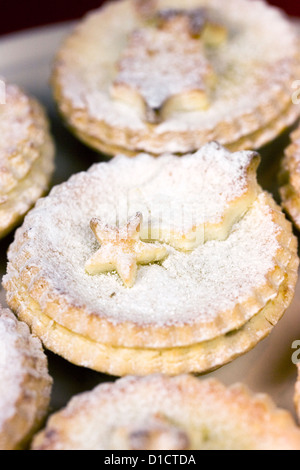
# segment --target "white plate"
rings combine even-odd
[[[62,40],[72,26],[72,22],[7,36],[0,40],[0,75],[25,88],[30,93],[40,99],[47,109],[51,120],[53,133],[57,143],[57,168],[53,182],[54,185],[65,180],[72,174],[85,169],[102,157],[80,144],[64,127],[58,115],[52,98],[49,80],[54,54]],[[291,347],[293,342],[300,338],[300,285],[298,285],[294,301],[280,322],[274,329],[270,336],[259,344],[250,352],[208,376],[216,376],[228,385],[237,382],[245,382],[254,392],[265,392],[270,394],[278,406],[288,409],[294,414],[293,396],[296,377],[296,368],[291,359],[293,351]],[[72,395],[92,388],[101,381],[114,380],[114,378],[75,366],[48,352],[50,372],[54,378],[54,387],[52,401],[52,411],[64,406]],[[263,162],[260,172],[260,179],[266,189],[272,189],[276,172],[275,157],[279,157],[288,139],[285,136],[263,150]],[[6,251],[13,238],[12,234],[1,242],[0,275],[5,272]],[[5,297],[3,289],[0,293],[1,300],[5,303]]]

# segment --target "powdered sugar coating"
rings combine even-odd
[[[8,156],[13,154],[17,151],[19,146],[30,136],[30,128],[33,124],[32,114],[29,98],[21,92],[19,88],[13,85],[7,84],[5,86],[5,90],[6,104],[0,104],[0,158],[1,166],[7,162]]]
[[[0,104],[0,196],[2,196],[2,201],[5,201],[7,196],[13,198],[15,193],[8,194],[20,184],[20,181],[26,177],[32,168],[35,161],[42,155],[46,158],[49,163],[49,169],[47,175],[50,170],[50,166],[53,154],[53,146],[48,131],[48,123],[44,111],[37,101],[25,94],[21,89],[16,86],[3,81],[4,87],[5,104]],[[26,198],[27,210],[29,202],[31,198]]]
[[[33,433],[37,430],[46,414],[50,399],[52,380],[48,373],[47,360],[42,348],[40,340],[30,333],[28,325],[18,320],[11,311],[0,307],[0,373],[1,377],[0,390],[0,450],[11,450],[24,449]]]
[[[86,308],[89,313],[109,319],[112,323],[131,322],[138,324],[166,325],[192,323],[217,318],[219,313],[235,307],[237,300],[241,302],[253,296],[253,291],[266,282],[267,275],[274,267],[274,260],[279,246],[276,238],[279,228],[273,221],[271,210],[262,192],[245,216],[235,224],[227,239],[223,241],[213,240],[199,246],[191,253],[182,253],[167,245],[169,256],[160,265],[156,264],[139,267],[136,282],[131,289],[125,288],[117,274],[112,273],[90,276],[85,273],[85,263],[99,247],[90,229],[90,220],[96,216],[111,224],[115,212],[111,210],[137,182],[146,187],[150,175],[168,168],[180,166],[187,190],[192,184],[193,178],[201,180],[201,165],[193,176],[190,168],[184,175],[184,167],[198,158],[202,162],[201,155],[206,155],[208,162],[210,153],[202,150],[199,154],[182,158],[167,156],[157,159],[143,155],[133,159],[119,156],[109,163],[95,165],[89,172],[76,175],[68,182],[52,190],[51,195],[38,203],[36,207],[26,218],[22,231],[26,232],[26,241],[23,246],[23,250],[30,253],[30,259],[25,261],[28,267],[39,267],[39,276],[46,279],[55,295],[73,305]],[[225,165],[218,167],[218,155],[214,143],[207,148],[214,148],[215,162],[215,173],[219,169],[220,173],[216,180],[219,185],[226,172],[226,164],[232,171],[231,176],[237,184],[231,187],[224,177],[225,190],[241,191],[241,163],[249,154],[245,152],[232,159],[232,167],[226,160],[226,152],[220,150]],[[213,216],[216,207],[202,195],[204,204],[209,207]],[[48,299],[46,291],[40,302],[42,309],[46,306]],[[15,254],[13,245],[8,258],[13,259]],[[249,309],[248,316],[257,312],[256,306],[253,310]],[[168,178],[165,183],[165,192],[169,188]],[[192,180],[187,179],[187,175],[192,176]],[[176,186],[173,193],[176,198]],[[275,291],[269,297],[277,295]],[[33,275],[32,283],[36,282]]]
[[[0,317],[0,374],[1,378],[0,385],[0,431],[2,431],[4,423],[16,413],[16,403],[21,393],[21,387],[24,372],[22,368],[22,358],[17,345],[18,335],[16,331],[16,320],[13,319],[5,315],[5,311],[1,310]]]
[[[153,139],[145,144],[144,140],[149,130],[141,118],[130,107],[112,100],[109,91],[115,72],[114,68],[126,44],[128,34],[137,26],[137,20],[132,10],[131,2],[116,3],[99,12],[92,13],[77,29],[66,48],[58,69],[60,85],[64,98],[70,101],[76,110],[87,110],[90,118],[105,122],[109,127],[139,131],[139,134],[131,139],[130,146],[135,149],[144,149],[150,152],[158,153],[162,151],[155,138],[166,134],[163,144],[163,151],[184,152],[189,150],[190,142],[183,141],[181,137],[167,138],[168,133],[201,131],[205,133],[212,132],[213,138],[224,141],[225,137],[218,127],[222,123],[231,122],[245,115],[250,118],[236,123],[237,139],[254,131],[268,122],[268,110],[276,101],[279,106],[285,107],[290,101],[290,85],[294,60],[298,52],[298,38],[289,22],[276,10],[268,7],[262,1],[230,0],[226,1],[226,9],[222,0],[193,0],[188,3],[187,8],[208,6],[218,20],[222,10],[222,21],[229,32],[229,39],[225,44],[210,51],[209,60],[217,76],[217,85],[213,93],[210,106],[208,110],[186,113],[177,113],[152,129]],[[182,6],[182,2],[159,0],[158,8]],[[264,123],[256,123],[256,113],[258,104],[265,109]],[[81,51],[80,55],[74,53],[77,40]],[[284,94],[284,103],[278,102],[278,94]],[[194,140],[201,137],[191,136]],[[109,19],[109,25],[104,23]]]
[[[46,427],[34,440],[33,448],[37,450],[94,450],[109,449],[136,450],[133,437],[151,435],[153,420],[159,420],[170,427],[165,429],[170,433],[173,426],[188,438],[184,449],[195,450],[243,450],[300,449],[300,432],[291,414],[276,407],[270,397],[264,394],[254,394],[245,386],[239,383],[226,388],[221,382],[214,379],[201,380],[192,376],[182,375],[171,377],[160,375],[151,375],[143,378],[130,376],[111,383],[102,384],[91,391],[74,397],[64,409],[50,417]],[[165,443],[160,443],[162,447],[154,447],[155,450],[171,450]],[[119,430],[123,435],[123,440],[118,439]],[[181,448],[171,446],[172,450]]]
[[[256,185],[249,181],[248,170],[255,153],[246,151],[231,153],[216,143],[209,143],[193,154],[186,155],[183,159],[169,155],[161,156],[158,162],[146,155],[140,156],[136,163],[132,163],[127,159],[115,160],[115,164],[119,165],[123,180],[128,190],[123,189],[122,195],[126,194],[128,203],[129,211],[134,213],[139,211],[144,215],[143,228],[151,223],[152,227],[160,227],[167,230],[174,230],[179,233],[184,233],[201,224],[212,224],[221,222],[230,205],[247,193],[250,185]],[[138,168],[137,177],[132,184],[130,173],[129,166]],[[125,208],[121,207],[118,213],[122,213]],[[129,177],[126,182],[126,171]]]
[[[127,85],[141,94],[149,107],[155,110],[160,109],[165,102],[172,96],[185,92],[200,90],[206,93],[210,91],[207,82],[209,77],[212,73],[211,69],[199,42],[187,36],[183,36],[180,41],[176,41],[176,35],[163,31],[157,31],[146,29],[135,30],[130,37],[128,47],[121,59],[119,66],[120,70],[114,83]]]

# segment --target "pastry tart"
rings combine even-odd
[[[0,309],[0,344],[1,348],[0,363],[1,380],[0,393],[0,450],[15,450],[23,448],[41,425],[48,410],[52,381],[48,373],[47,358],[43,351],[40,340],[36,337],[32,336],[27,325],[17,320],[9,309]]]
[[[67,182],[54,188],[48,197],[42,199],[28,215],[9,249],[7,273],[3,281],[7,294],[7,302],[20,318],[27,322],[48,348],[74,363],[114,375],[133,374],[199,372],[215,369],[251,349],[272,330],[292,300],[298,269],[297,244],[289,223],[270,195],[260,188],[256,180],[256,171],[259,161],[258,153],[243,151],[233,154],[216,143],[209,143],[195,153],[182,157],[166,154],[158,159],[146,154],[140,154],[134,159],[120,155],[108,162],[94,165],[89,171],[74,176]]]
[[[279,181],[280,181],[280,193],[282,201],[282,205],[291,218],[295,226],[300,230],[300,125],[291,135],[291,143],[286,149],[284,158],[282,162]]]
[[[239,384],[227,387],[215,379],[202,380],[188,375],[173,377],[155,375],[146,377],[128,377],[120,379],[114,383],[101,384],[92,391],[73,397],[65,409],[51,416],[44,430],[34,438],[32,450],[224,450],[300,450],[300,431],[289,412],[277,408],[270,398],[264,394],[253,394],[246,386]]]
[[[5,236],[18,223],[24,215],[47,190],[54,168],[54,145],[49,133],[48,121],[44,111],[39,103],[34,99],[25,95],[18,87],[5,83],[5,104],[0,104],[0,159],[1,163],[0,172],[0,237]]]
[[[291,103],[291,86],[300,74],[298,35],[290,21],[278,10],[261,1],[239,0],[190,0],[186,6],[180,0],[123,0],[110,3],[87,15],[60,47],[55,62],[52,84],[59,109],[71,130],[83,141],[97,150],[112,155],[120,153],[132,155],[142,152],[158,155],[167,152],[182,154],[194,151],[207,142],[215,140],[232,150],[255,149],[274,139],[282,130],[293,123],[299,115],[299,107]]]

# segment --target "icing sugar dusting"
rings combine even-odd
[[[179,42],[173,33],[144,28],[133,32],[130,37],[128,46],[123,55],[119,64],[120,69],[114,84],[125,84],[140,92],[150,108],[159,110],[169,97],[185,92],[196,90],[206,91],[208,78],[212,72],[200,42],[191,38],[187,35],[183,35]]]
[[[236,449],[298,449],[299,431],[291,418],[284,414],[285,419],[277,419],[282,415],[268,396],[254,395],[246,386],[236,385],[228,388],[215,379],[199,379],[182,375],[172,378],[159,375],[152,375],[144,378],[126,377],[112,383],[101,384],[91,391],[75,396],[60,414],[59,424],[69,423],[63,436],[59,432],[59,425],[53,422],[45,429],[54,434],[58,434],[59,438],[54,438],[54,445],[45,432],[43,442],[51,449],[77,449],[80,442],[80,449],[132,449],[130,438],[130,431],[137,430],[137,437],[148,437],[155,421],[174,426],[184,432],[192,444],[189,448],[205,450]],[[120,428],[124,437],[122,441],[116,440],[116,433]],[[78,426],[78,422],[86,422],[87,426]],[[166,447],[178,450],[182,447]],[[241,424],[241,414],[244,418]]]
[[[127,193],[129,211],[139,211],[143,213],[144,221],[144,226],[150,224],[155,227],[159,226],[164,229],[184,233],[201,224],[210,223],[219,223],[230,208],[230,204],[249,191],[249,177],[247,171],[254,154],[246,151],[233,154],[216,143],[211,143],[204,146],[194,154],[187,155],[183,158],[171,156],[162,156],[157,164],[147,157],[141,157],[141,165],[147,164],[149,170],[145,172],[148,179],[137,180]],[[150,167],[154,168],[150,172]]]
[[[17,149],[19,144],[28,137],[29,128],[32,123],[32,119],[30,116],[30,107],[28,98],[16,87],[12,85],[6,85],[6,103],[0,106],[0,162],[2,163],[7,160],[7,155],[14,153]]]
[[[15,329],[15,321],[7,317],[1,313],[0,318],[0,374],[1,378],[0,385],[0,430],[6,420],[10,418],[15,412],[15,404],[20,393],[20,388],[22,376],[22,365],[20,359],[20,354],[16,346],[17,336]]]
[[[28,265],[41,267],[41,276],[45,276],[55,293],[74,305],[86,307],[90,312],[104,316],[114,323],[129,321],[139,324],[151,324],[162,325],[215,319],[220,311],[234,308],[238,298],[241,302],[253,296],[255,289],[266,281],[266,277],[273,267],[278,245],[276,237],[279,227],[273,222],[270,208],[265,199],[264,193],[260,194],[251,208],[241,220],[235,224],[225,241],[210,241],[198,247],[191,253],[180,252],[166,245],[169,255],[161,265],[155,264],[139,267],[135,284],[131,289],[125,287],[117,274],[113,273],[90,276],[85,273],[85,263],[99,248],[90,229],[90,221],[95,215],[111,225],[113,215],[111,210],[126,192],[138,183],[145,186],[151,175],[177,165],[183,170],[198,157],[164,157],[157,159],[142,155],[134,159],[119,156],[110,162],[96,165],[87,173],[82,173],[72,177],[70,181],[53,189],[50,196],[39,202],[34,210],[30,212],[22,229],[27,231],[25,248],[31,255]],[[237,169],[248,153],[242,152],[239,158],[232,158],[232,167],[224,158],[224,168],[216,178],[219,184],[228,164],[232,171],[232,177],[236,177],[234,191],[241,191]],[[190,181],[185,179],[186,188],[193,190],[193,185],[202,174],[199,170]],[[215,205],[206,197],[207,206],[214,212]],[[41,306],[48,301],[46,293]],[[166,189],[170,182],[168,178],[165,183]],[[210,164],[209,151],[206,156]],[[215,164],[219,156],[215,154]],[[10,256],[14,256],[13,247]],[[183,187],[177,190],[182,193]],[[232,187],[228,184],[230,192]]]

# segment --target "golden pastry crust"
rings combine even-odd
[[[115,2],[89,15],[66,41],[58,53],[54,68],[53,81],[54,94],[60,110],[71,130],[88,145],[108,154],[124,153],[135,156],[140,150],[156,155],[166,152],[183,153],[195,150],[208,141],[215,140],[232,149],[258,148],[268,142],[296,120],[299,115],[299,107],[291,103],[291,84],[299,77],[298,38],[293,28],[283,16],[262,2],[252,3],[246,0],[236,6],[236,0],[230,0],[226,5],[222,19],[235,34],[229,33],[229,38],[216,54],[215,70],[229,67],[230,63],[223,63],[222,54],[228,58],[231,47],[237,51],[240,43],[242,53],[233,60],[240,60],[239,71],[243,76],[238,83],[245,83],[245,89],[240,91],[240,97],[232,102],[224,96],[239,94],[236,85],[227,85],[235,82],[237,74],[233,74],[223,82],[219,75],[208,111],[188,113],[177,112],[158,125],[144,122],[137,113],[111,99],[108,90],[115,77],[115,66],[126,45],[126,35],[143,24],[135,8],[135,1]],[[246,35],[240,32],[246,30],[254,42],[261,36],[260,45],[266,44],[267,49],[263,56],[264,64],[256,56],[244,62],[245,54],[258,48],[245,42]],[[219,1],[194,0],[189,4],[190,8],[208,6],[213,12],[224,9],[224,2]],[[179,8],[183,5],[177,0],[170,2],[162,0],[156,2],[156,12],[167,7]],[[267,46],[271,32],[268,28],[268,40],[264,41],[265,24],[274,24],[274,42],[271,50]],[[98,54],[98,49],[107,36],[111,37],[109,53]],[[280,56],[281,45],[273,46],[283,39],[289,43]],[[245,10],[244,20],[235,16],[242,6]],[[115,18],[126,18],[121,25]],[[264,96],[264,102],[258,102],[258,96]],[[246,62],[253,65],[248,69],[244,68]],[[105,75],[102,71],[102,60],[105,65]],[[214,52],[210,52],[210,58],[214,56]],[[97,55],[95,49],[97,43]]]
[[[300,230],[300,126],[292,133],[290,138],[291,140],[290,145],[286,148],[280,171],[279,180],[281,185],[280,190],[280,194],[282,201],[282,205],[291,218],[297,229]]]
[[[237,141],[229,144],[225,140],[220,138],[219,142],[226,146],[232,152],[240,151],[246,149],[259,149],[268,142],[273,140],[296,121],[299,116],[299,111],[296,106],[291,106],[289,105],[284,112],[273,120],[264,128],[262,128],[251,134],[241,138]],[[84,119],[82,114],[76,112],[76,121],[67,123],[71,131],[83,142],[90,147],[97,150],[102,153],[106,154],[108,156],[122,154],[132,157],[136,156],[137,152],[131,150],[117,145],[113,145],[103,141],[96,136],[101,134],[97,130],[97,125],[93,122],[94,135],[87,135],[84,130],[85,126],[90,126],[90,121]]]
[[[145,321],[144,325],[131,321],[115,322],[106,318],[96,314],[90,313],[88,309],[83,306],[78,307],[59,294],[51,288],[51,283],[45,276],[41,276],[39,267],[30,265],[31,252],[26,250],[26,243],[27,231],[22,233],[18,232],[14,245],[14,255],[10,256],[10,263],[8,267],[8,275],[4,280],[4,287],[7,292],[7,300],[11,307],[19,313],[19,309],[24,301],[22,293],[27,291],[29,298],[33,300],[35,312],[37,306],[43,305],[42,312],[49,318],[63,327],[90,340],[104,344],[114,347],[124,346],[130,348],[168,348],[186,346],[213,339],[241,327],[253,316],[268,304],[269,300],[276,296],[278,290],[282,285],[290,289],[293,296],[296,278],[290,271],[290,262],[297,267],[297,240],[292,234],[291,227],[269,195],[263,193],[262,198],[267,199],[272,216],[272,220],[278,230],[277,237],[278,247],[273,269],[268,272],[264,283],[256,287],[256,292],[251,291],[251,295],[242,302],[237,301],[233,310],[220,311],[217,319],[195,322],[178,322],[172,325],[165,324],[161,326]],[[17,291],[21,295],[17,303],[14,299],[18,298]],[[282,312],[286,307],[285,301],[282,305]]]
[[[232,361],[255,347],[257,343],[269,335],[292,301],[295,287],[298,276],[298,260],[294,258],[286,268],[285,280],[280,287],[277,297],[272,300],[243,326],[211,340],[185,347],[177,347],[162,349],[116,347],[97,342],[86,336],[81,335],[62,326],[51,318],[44,314],[39,305],[26,291],[21,282],[12,282],[7,285],[10,305],[16,312],[20,319],[26,322],[41,339],[46,348],[60,355],[74,364],[116,376],[123,376],[132,374],[145,375],[159,372],[173,375],[190,372],[201,373],[212,371]]]
[[[18,321],[9,309],[0,309],[1,348],[3,348],[1,355],[1,387],[0,394],[1,398],[0,409],[0,450],[14,450],[24,448],[28,443],[33,434],[39,429],[48,410],[52,385],[52,380],[48,373],[47,359],[39,339],[31,335],[27,325]]]
[[[65,409],[51,416],[44,431],[38,434],[33,441],[33,450],[167,450],[300,450],[300,432],[291,415],[286,411],[277,408],[269,396],[262,394],[253,394],[245,385],[237,384],[227,387],[215,379],[200,380],[187,374],[171,378],[160,374],[144,378],[136,377],[127,377],[112,383],[102,384],[90,392],[84,393],[73,398]]]
[[[23,91],[14,85],[6,84],[6,103],[0,106],[0,157],[1,161],[0,178],[0,237],[3,237],[17,225],[25,214],[48,189],[50,179],[54,170],[54,144],[49,132],[49,124],[42,106],[34,99],[25,95]]]
[[[148,321],[147,316],[142,315],[142,322],[138,321],[134,315],[132,319],[121,320],[121,310],[126,309],[134,310],[140,306],[133,306],[141,302],[141,297],[130,297],[138,293],[139,289],[145,290],[145,297],[152,292],[145,286],[156,280],[152,279],[146,280],[144,286],[137,284],[133,293],[123,292],[124,299],[130,302],[126,307],[120,302],[120,316],[109,319],[105,314],[106,305],[99,306],[90,310],[81,302],[77,308],[78,299],[69,300],[66,290],[61,296],[60,290],[53,288],[53,275],[56,276],[56,270],[50,272],[50,279],[46,279],[49,273],[43,274],[46,257],[41,266],[38,260],[33,264],[33,255],[36,250],[35,242],[31,243],[27,236],[35,225],[35,217],[33,211],[27,219],[28,223],[17,233],[14,244],[9,251],[9,258],[11,262],[8,266],[8,275],[5,279],[4,286],[9,289],[9,294],[14,293],[14,289],[9,287],[8,283],[18,277],[30,296],[42,307],[45,314],[64,327],[72,331],[96,341],[113,346],[160,348],[181,347],[209,340],[240,327],[266,305],[267,302],[275,296],[279,287],[285,276],[285,269],[296,250],[296,240],[292,234],[290,225],[268,194],[262,192],[258,199],[253,217],[253,224],[256,217],[269,218],[271,225],[268,229],[275,245],[270,246],[270,267],[266,269],[264,278],[256,284],[254,283],[240,301],[235,299],[234,303],[230,303],[230,307],[224,308],[223,302],[220,298],[221,307],[216,317],[210,317],[209,312],[202,312],[196,298],[194,308],[197,313],[194,318],[189,321],[187,317],[177,318],[170,298],[170,303],[160,309],[153,321]],[[139,186],[134,186],[139,196],[141,187],[145,192],[150,187],[150,198],[145,206],[151,209],[151,225],[155,216],[155,205],[151,207],[152,190],[156,191],[154,195],[159,197],[159,211],[165,206],[166,212],[163,217],[169,217],[169,205],[165,200],[167,194],[172,201],[175,197],[175,192],[179,194],[179,189],[175,180],[175,185],[170,185],[177,172],[181,180],[181,186],[186,187],[188,194],[192,194],[192,180],[189,180],[193,171],[197,192],[204,192],[204,198],[208,198],[209,187],[201,187],[201,170],[205,175],[203,182],[209,181],[210,177],[206,170],[214,163],[214,177],[217,183],[216,191],[221,191],[223,196],[220,198],[222,215],[215,217],[216,205],[212,207],[212,218],[210,224],[207,220],[204,225],[205,240],[226,240],[230,244],[228,257],[237,256],[234,252],[236,243],[244,243],[239,240],[230,242],[228,235],[232,227],[243,215],[256,199],[260,190],[253,174],[257,166],[257,159],[256,155],[250,162],[245,154],[240,154],[241,161],[236,153],[236,167],[239,172],[234,171],[232,155],[228,153],[223,154],[223,150],[214,144],[210,144],[198,153],[188,156],[183,160],[177,157],[166,157],[158,161],[150,157],[141,156],[134,161],[121,158],[108,164],[96,166],[87,173],[74,178],[70,182],[55,189],[51,194],[49,199],[40,202],[37,207],[37,215],[50,214],[51,208],[61,205],[61,216],[70,212],[69,208],[62,209],[69,201],[74,201],[79,194],[86,193],[89,186],[92,194],[86,196],[87,200],[82,199],[82,218],[87,209],[83,206],[90,207],[91,213],[97,214],[101,207],[97,205],[101,201],[101,206],[105,205],[105,196],[110,200],[110,194],[116,191],[117,187],[107,186],[108,181],[104,182],[101,178],[111,179],[113,184],[114,174],[122,175],[123,180],[127,175],[135,182],[142,170],[145,175],[145,181]],[[172,278],[179,278],[183,275],[177,265],[185,262],[189,263],[189,259],[195,256],[195,250],[188,258],[183,254],[178,253],[178,263],[174,252],[174,273],[168,259],[163,265],[164,269],[171,269],[168,283],[172,283]],[[224,188],[220,190],[221,178],[217,177],[218,167],[217,159],[220,154],[219,164],[228,158],[228,166],[222,176]],[[218,275],[215,271],[216,265],[208,266],[206,277],[214,279]],[[113,309],[119,289],[118,284],[106,287],[116,294],[111,299]],[[130,192],[124,187],[119,195],[115,194],[116,204]],[[184,289],[182,310],[187,310],[186,296],[189,289],[184,284]],[[201,271],[200,265],[210,263],[206,257],[197,262],[196,272]],[[161,326],[160,316],[164,318],[167,309],[170,309],[169,319],[174,318],[172,322],[165,320]],[[48,245],[47,250],[62,251],[63,247],[58,248],[55,241],[51,249]],[[191,278],[190,283],[195,275],[193,271],[189,273],[190,267],[185,268],[183,263],[183,268]],[[235,191],[236,179],[241,182],[243,190]],[[75,223],[76,214],[70,213],[70,221],[66,226]],[[59,221],[50,219],[46,225],[50,226],[59,225]],[[202,281],[196,280],[194,288],[196,292],[200,285],[204,280],[202,274]],[[200,199],[197,203],[200,209],[199,216],[202,221],[202,203]],[[214,256],[217,247],[212,246],[208,256]],[[103,184],[107,184],[103,188],[103,193],[97,193],[97,187]],[[166,179],[170,168],[173,175],[170,183]],[[151,269],[156,279],[159,275],[154,265]],[[160,292],[157,285],[157,296],[166,296],[165,291]],[[86,279],[85,280],[93,282],[101,281],[101,278]],[[246,269],[251,269],[254,260],[249,261]],[[262,245],[266,243],[267,234],[263,234]],[[68,262],[62,252],[60,263],[64,260]],[[150,307],[150,311],[157,310],[158,306]],[[228,213],[230,214],[229,220],[223,216]],[[207,309],[207,304],[202,304],[202,309]],[[145,219],[145,225],[147,229],[149,221]],[[214,221],[218,221],[220,225],[215,226]],[[227,171],[230,179],[225,179]],[[70,236],[71,226],[66,236]],[[179,284],[171,295],[176,297],[175,291]],[[205,314],[205,318],[201,318],[201,312]],[[163,278],[156,282],[164,283]],[[227,186],[229,194],[224,193]],[[253,245],[252,237],[248,242]],[[162,184],[164,193],[160,193]],[[232,289],[234,285],[229,285],[228,289]],[[147,300],[153,302],[153,296]],[[248,224],[244,231],[249,231]],[[165,286],[166,292],[171,287]],[[229,201],[233,204],[231,211]],[[60,216],[56,211],[54,217]],[[244,181],[240,179],[244,173]],[[44,218],[40,221],[45,225]],[[222,295],[228,296],[228,291]],[[245,171],[241,166],[246,165]],[[188,206],[192,202],[188,199]],[[219,254],[224,257],[224,252]],[[224,276],[229,275],[224,271]],[[97,289],[100,293],[101,286]],[[183,173],[186,167],[187,173]],[[109,207],[109,213],[113,210]],[[37,234],[37,240],[41,235]],[[208,296],[208,302],[212,301]],[[100,295],[105,296],[104,292]]]
[[[72,362],[116,375],[164,371],[170,374],[189,371],[200,372],[218,367],[250,349],[270,332],[292,300],[296,283],[298,263],[296,238],[292,234],[291,226],[270,195],[262,191],[251,176],[249,184],[246,168],[250,165],[250,152],[233,155],[215,144],[209,144],[195,154],[183,158],[168,156],[157,159],[143,155],[133,159],[118,157],[109,163],[96,165],[88,172],[74,177],[67,183],[58,187],[27,216],[24,226],[17,231],[15,240],[9,251],[9,263],[4,282],[8,303],[18,315],[30,325],[46,346]],[[214,177],[223,201],[234,201],[237,216],[232,224],[225,224],[222,218],[223,230],[203,244],[186,253],[168,246],[168,257],[160,264],[140,267],[135,284],[129,289],[124,287],[117,274],[109,273],[89,277],[84,268],[86,262],[97,249],[89,227],[92,213],[96,214],[104,208],[106,200],[124,201],[124,196],[131,185],[144,175],[140,182],[151,208],[151,224],[155,218],[155,206],[151,206],[151,193],[159,194],[160,182],[164,190],[158,210],[169,208],[166,194],[174,201],[176,195],[185,198],[185,177],[189,195],[193,194],[193,177],[200,195],[201,174],[205,174],[204,181],[212,181],[203,168],[211,168],[211,158],[214,163]],[[212,221],[217,211],[216,198],[212,206],[208,203],[206,216]],[[181,179],[181,191],[175,182],[175,192],[169,192],[178,171]],[[242,198],[248,203],[238,210],[235,202]],[[202,189],[205,198],[209,201],[209,186]],[[53,236],[45,233],[45,226],[53,228]],[[196,218],[202,216],[203,206],[200,199],[196,205],[202,209]],[[110,206],[106,214],[113,216]],[[226,179],[226,174],[230,175],[231,181]],[[68,206],[71,200],[73,210]]]

